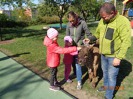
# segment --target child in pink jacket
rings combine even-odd
[[[59,89],[61,88],[56,85],[57,81],[57,67],[59,66],[60,62],[60,54],[62,54],[74,52],[81,49],[81,47],[74,47],[62,48],[58,45],[57,41],[58,37],[58,32],[57,30],[53,28],[49,28],[47,31],[47,36],[45,36],[43,44],[46,46],[47,50],[46,62],[48,66],[49,67],[50,67],[51,72],[50,83],[50,87],[49,89],[54,91],[61,90]]]
[[[69,83],[70,83],[73,81],[69,79],[70,74],[71,70],[71,66],[73,61],[73,55],[78,54],[78,51],[72,53],[68,53],[64,54],[63,63],[64,61],[65,67],[64,73],[65,77],[65,81]],[[65,44],[65,48],[71,47],[72,45],[72,38],[69,36],[65,36],[64,39]]]

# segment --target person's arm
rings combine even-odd
[[[128,24],[123,24],[120,28],[120,33],[119,34],[121,41],[121,45],[119,51],[116,55],[114,59],[113,64],[115,66],[119,66],[122,59],[125,57],[127,50],[131,45],[131,30],[129,22],[126,23]]]
[[[100,21],[97,28],[96,27],[96,31],[92,36],[88,36],[88,38],[86,38],[82,41],[85,42],[87,43],[88,42],[92,43],[91,42],[93,43],[96,42],[97,39],[99,39],[100,33],[100,24],[102,20],[100,20]],[[85,26],[86,28],[86,25]]]
[[[87,38],[91,41],[92,41],[92,42],[97,40],[97,38],[93,35],[92,34],[88,28],[87,24],[84,20],[83,25],[83,29],[86,34]]]
[[[63,48],[59,46],[57,47],[55,47],[52,52],[62,54],[69,53],[77,51],[81,49],[81,47],[74,47],[76,46],[71,47]]]
[[[120,33],[119,34],[121,41],[121,45],[119,51],[116,55],[116,58],[121,59],[123,59],[124,58],[128,48],[131,46],[131,30],[130,23],[128,22],[124,24],[120,27]]]

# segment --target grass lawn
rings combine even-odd
[[[10,36],[9,34],[4,35],[4,38],[8,39],[13,38],[14,38],[14,42],[13,43],[5,44],[0,45],[0,50],[8,54],[12,57],[16,59],[16,60],[32,69],[40,75],[45,78],[48,79],[50,75],[49,74],[49,69],[46,65],[46,61],[45,63],[46,57],[46,49],[44,45],[43,47],[43,41],[44,37],[46,34],[46,30],[42,30],[43,25],[35,25],[37,26],[32,26],[25,28],[6,29],[5,31],[6,33],[10,33]],[[116,94],[115,99],[128,99],[132,97],[133,99],[133,74],[132,70],[133,58],[133,44],[130,49],[128,51],[126,58],[126,60],[122,61],[122,65],[120,71],[120,73],[118,79],[118,88],[120,85],[120,87]],[[87,80],[86,79],[84,84],[83,85],[83,89],[81,89],[87,93],[85,94],[89,93],[92,97],[93,96],[97,97],[97,99],[102,99],[102,98],[104,95],[104,93],[100,93],[95,90],[97,89],[93,89],[90,84],[89,85]],[[58,79],[61,80],[64,78],[64,66],[61,59],[61,63],[58,69]],[[59,37],[58,41],[59,45],[63,47],[64,45],[63,39],[65,35],[65,30],[61,30],[63,31],[59,31]],[[96,28],[96,25],[89,25],[91,32],[94,33]],[[100,81],[98,84],[97,88],[103,84],[103,80],[100,80]],[[83,76],[84,79],[86,75],[86,72]],[[74,79],[74,83],[76,84],[76,79]],[[133,37],[132,39],[132,44],[133,42]],[[74,86],[75,88],[76,90],[76,86]],[[63,57],[63,55],[60,56]],[[65,83],[64,87],[66,85]]]

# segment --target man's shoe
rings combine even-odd
[[[50,86],[50,88],[49,89],[53,91],[57,91],[60,90],[60,87],[56,86]]]
[[[102,86],[96,91],[101,92],[102,92],[106,90],[104,86]]]

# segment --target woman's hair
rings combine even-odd
[[[69,18],[70,16],[69,15],[73,16],[73,18],[77,17],[77,14],[75,12],[71,11],[69,12],[67,17]]]

